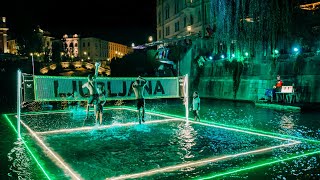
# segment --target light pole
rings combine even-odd
[[[30,53],[30,54],[32,58],[32,65],[33,75],[34,77],[34,58],[33,53]]]

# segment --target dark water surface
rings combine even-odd
[[[169,166],[184,162],[199,160],[221,154],[239,153],[266,147],[278,145],[284,143],[278,140],[235,132],[194,124],[187,125],[181,122],[138,125],[121,128],[112,128],[102,131],[94,131],[52,134],[45,134],[40,136],[72,166],[75,171],[80,172],[85,179],[101,179],[129,173],[137,173],[147,170]],[[226,125],[257,129],[265,131],[318,140],[320,131],[319,127],[320,113],[314,112],[303,113],[299,112],[286,112],[260,108],[256,108],[254,104],[248,103],[202,99],[201,108],[201,119]],[[264,154],[250,155],[221,163],[210,163],[206,166],[192,167],[168,173],[155,174],[144,179],[185,179],[206,177],[208,175],[213,176],[224,170],[233,170],[263,161],[277,160],[284,158],[288,155],[297,155],[318,150],[318,144],[305,142],[286,148],[280,148]],[[5,137],[0,140],[1,156],[2,176],[6,178],[15,177],[26,177],[26,179],[46,179],[43,174],[22,144],[16,140],[14,132],[7,122],[1,119],[1,137]],[[319,155],[311,155],[288,161],[225,176],[218,176],[222,179],[254,179],[258,178],[273,179],[298,179],[319,178]],[[34,130],[39,132],[67,128],[82,127],[84,113],[80,110],[78,114],[70,113],[62,113],[58,115],[52,115],[48,114],[23,116],[22,119]],[[168,100],[147,100],[146,109],[181,115],[185,114],[181,100],[172,99]],[[112,112],[107,110],[104,115],[104,125],[114,123],[126,123],[135,121],[135,113],[125,110]],[[70,179],[48,159],[44,160],[48,170],[54,179]],[[28,134],[23,133],[26,140],[40,156],[44,156]],[[164,118],[148,114],[147,119],[162,119]],[[133,102],[129,101],[124,104],[133,108]],[[85,125],[94,126],[93,121],[87,121]],[[145,158],[144,162],[136,160]]]
[[[51,135],[42,135],[46,142],[52,145],[56,151],[62,154],[72,166],[80,168],[74,170],[84,172],[91,168],[97,170],[91,174],[87,171],[85,179],[102,179],[109,176],[104,176],[100,174],[107,174],[111,176],[117,176],[123,173],[134,172],[141,172],[140,165],[146,170],[172,165],[176,162],[192,161],[222,153],[242,152],[260,147],[266,147],[278,144],[277,140],[245,135],[214,128],[204,127],[195,124],[188,126],[182,123],[177,122],[169,124],[147,124],[139,127],[135,126],[128,128],[110,129],[106,131],[92,131],[84,133],[57,134]],[[297,137],[319,140],[320,128],[320,112],[288,112],[254,107],[253,103],[201,99],[201,119],[212,122],[233,126],[256,129],[264,131],[289,135]],[[15,132],[2,115],[0,122],[0,179],[47,179],[22,142],[17,140]],[[319,145],[314,143],[305,142],[288,148],[282,148],[263,154],[252,155],[221,163],[210,163],[205,166],[185,168],[177,171],[150,176],[144,179],[185,179],[211,177],[225,170],[235,170],[262,161],[278,160],[291,155],[298,155],[308,152],[320,150]],[[319,155],[315,154],[250,170],[217,177],[223,179],[320,179]],[[56,118],[49,115],[24,117],[26,121],[34,130],[41,131],[78,127],[83,124],[82,117],[83,111],[76,116],[67,115]],[[16,112],[16,72],[1,73],[1,82],[0,109],[2,113]],[[42,151],[30,136],[23,130],[24,138],[29,146],[42,161],[38,163],[43,164],[53,179],[69,179]],[[184,109],[181,100],[174,99],[170,100],[147,100],[146,110],[152,110],[180,115],[184,115]],[[106,110],[104,124],[109,124],[115,121],[122,123],[134,121],[135,114],[125,112],[115,112],[110,115]],[[96,161],[112,164],[109,168],[94,166]],[[134,160],[134,157],[147,157],[144,162]],[[134,102],[125,102],[125,105],[133,107]],[[92,142],[93,146],[84,147],[86,142]],[[121,162],[109,157],[112,156],[120,157]],[[143,146],[142,152],[132,150]],[[86,125],[93,125],[93,121],[87,121]],[[159,118],[149,115],[147,119]],[[82,142],[77,147],[76,141]],[[164,154],[159,152],[166,152],[170,154]]]

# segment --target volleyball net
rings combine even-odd
[[[26,101],[84,101],[88,99],[89,93],[88,88],[82,88],[82,85],[88,81],[86,77],[76,77],[54,76],[35,76],[24,74],[22,74],[23,94],[23,100]],[[186,93],[184,80],[185,76],[179,77],[146,77],[147,82],[144,94],[145,99],[172,98],[179,98],[184,97]],[[105,96],[104,100],[133,100],[135,97],[132,85],[136,79],[131,77],[98,77],[95,81],[97,85],[101,86],[106,92],[107,96]]]
[[[70,102],[80,102],[84,104],[88,101],[90,97],[88,88],[83,88],[83,85],[89,81],[87,77],[46,76],[26,74],[18,70],[18,95],[17,102],[18,128],[18,132],[20,132],[20,119],[21,109],[24,103],[36,104],[37,106],[49,105],[49,102],[55,103]],[[183,99],[185,107],[186,119],[189,115],[188,108],[188,75],[175,77],[145,77],[147,83],[145,87],[144,94],[145,99],[177,98]],[[117,101],[122,100],[134,100],[136,99],[132,85],[137,78],[135,77],[97,77],[95,80],[96,85],[101,87],[105,90],[106,94],[101,100]],[[42,111],[41,107],[31,111]]]

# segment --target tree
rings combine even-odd
[[[52,44],[52,60],[55,62],[61,62],[62,60],[61,52],[65,51],[63,49],[63,45],[61,41],[53,41]]]

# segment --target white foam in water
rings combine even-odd
[[[18,140],[13,144],[15,145],[8,154],[8,161],[11,162],[10,168],[9,168],[11,172],[9,174],[8,172],[8,177],[20,179],[32,179],[31,170],[30,172],[31,164],[31,160],[29,156],[28,157],[28,153],[25,148],[23,142]]]

